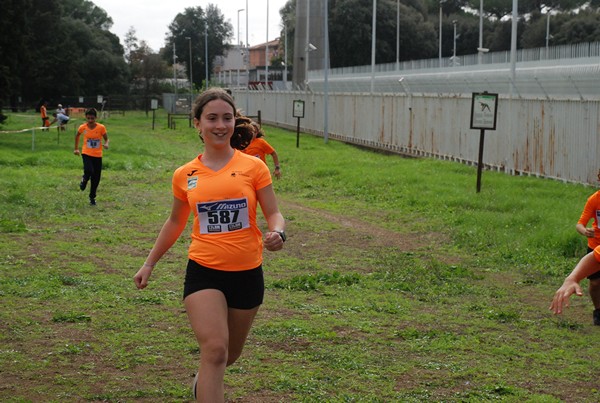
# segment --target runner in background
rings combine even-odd
[[[49,130],[47,129],[50,125],[50,123],[49,118],[47,112],[47,108],[48,102],[45,100],[43,100],[41,105],[40,106],[40,111],[42,122],[42,127],[45,128],[41,130]]]
[[[49,124],[51,125],[57,122],[58,122],[58,126],[60,130],[65,131],[66,129],[65,125],[69,122],[70,118],[66,114],[62,113],[53,113],[54,120]]]
[[[79,187],[81,191],[85,191],[88,181],[92,180],[89,194],[90,205],[96,206],[96,192],[101,179],[103,149],[109,149],[109,141],[105,126],[96,122],[97,114],[96,109],[92,108],[87,110],[85,114],[87,122],[81,125],[78,129],[75,138],[75,144],[74,155],[82,155],[84,172]],[[83,134],[83,143],[81,152],[79,149],[79,138]],[[104,144],[102,146],[102,140],[104,140]]]
[[[264,132],[260,126],[254,121],[246,117],[239,117],[236,119],[241,119],[239,123],[250,124],[253,129],[253,138],[251,142],[243,151],[245,153],[261,159],[266,165],[266,155],[270,155],[273,159],[274,169],[273,174],[277,179],[281,179],[281,169],[279,160],[276,150],[264,139]]]
[[[596,248],[600,245],[600,231],[598,227],[600,219],[600,191],[597,191],[588,198],[585,205],[582,213],[576,225],[576,229],[579,234],[587,238],[587,254],[591,253]],[[589,283],[588,290],[594,306],[593,317],[593,324],[600,326],[600,272],[595,272],[588,276]],[[598,181],[600,181],[600,169],[597,175]],[[591,219],[592,221],[591,227],[586,227]]]

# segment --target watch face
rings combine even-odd
[[[287,237],[286,236],[284,231],[276,231],[280,236],[283,242],[285,242]]]

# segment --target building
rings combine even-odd
[[[291,73],[282,62],[278,65],[272,65],[273,59],[282,60],[284,57],[281,53],[279,37],[275,40],[248,48],[241,45],[233,45],[225,55],[216,57],[214,71],[218,84],[234,88],[246,87],[252,89],[260,89],[267,85],[272,89],[286,89]],[[266,76],[268,70],[268,79]]]

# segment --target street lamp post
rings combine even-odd
[[[190,108],[193,102],[193,84],[192,63],[192,50],[191,37],[186,37],[186,38],[189,42],[189,70],[190,90]]]
[[[305,74],[304,87],[305,91],[308,90],[308,82],[309,60],[309,52],[316,49],[310,42],[310,1],[307,0],[306,3],[307,16],[306,21],[306,37],[305,60],[305,67],[304,65]]]
[[[249,77],[249,63],[246,63],[246,60],[244,60],[244,64],[246,68],[246,101],[245,103],[246,107],[245,111],[247,115],[249,112]],[[248,29],[248,17],[249,11],[248,4],[248,0],[246,0],[245,4],[246,8],[245,16],[246,20],[246,26],[245,24],[246,29],[245,48],[245,57],[249,58],[249,52]]]
[[[453,52],[452,65],[455,66],[456,66],[456,38],[457,40],[456,28],[457,20],[454,20],[452,21],[453,25]]]
[[[479,22],[479,46],[477,50],[478,50],[478,64],[482,64],[482,58],[484,50],[483,49],[483,0],[480,0]]]
[[[269,13],[269,1],[267,0],[266,19],[267,20],[266,27],[266,36],[265,57],[265,92],[268,88],[268,77],[269,71],[268,73],[269,57],[269,46],[268,35]]]
[[[240,36],[239,23],[240,18],[239,15],[240,12],[246,10],[244,9],[238,9],[237,14],[237,46],[241,46]],[[240,70],[238,67],[237,72],[237,79],[236,81],[237,83],[238,88],[240,84]],[[244,54],[242,50],[241,55],[242,53],[242,60]],[[243,64],[243,59],[242,62]]]
[[[397,7],[396,36],[396,70],[399,70],[399,18],[400,6],[400,2],[401,1],[397,0]]]
[[[177,84],[176,63],[177,58],[176,53],[176,45],[174,41],[173,46],[173,67],[174,87],[174,97],[172,111],[174,113],[176,113],[177,91]]]
[[[371,95],[374,91],[375,74],[376,56],[376,20],[377,0],[373,0],[372,23],[372,30],[371,59]]]
[[[287,89],[287,57],[288,59],[287,51],[288,53],[287,46],[287,27],[284,19],[283,23],[284,33],[284,73],[283,80],[286,91]]]
[[[439,50],[439,66],[441,69],[442,65],[442,4],[447,0],[440,0],[439,3]]]
[[[550,34],[550,9],[548,9],[547,14],[546,34],[546,42],[545,46],[546,50],[546,59],[548,59],[549,47],[549,41],[552,37]]]
[[[209,64],[208,57],[208,27],[209,26],[205,25],[205,74],[206,90],[208,90],[209,81],[208,70],[209,72],[208,65]]]
[[[238,9],[237,12],[237,42],[238,46],[240,43],[240,39],[239,22],[239,14],[240,12],[246,10],[244,9]]]

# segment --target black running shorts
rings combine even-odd
[[[240,309],[252,309],[262,304],[264,296],[264,281],[262,265],[254,269],[241,271],[223,271],[205,267],[190,259],[187,266],[186,273],[183,298],[195,292],[206,289],[216,289],[222,292],[226,299],[229,308]]]
[[[598,271],[596,272],[586,278],[591,280],[594,279],[600,279],[600,271]],[[594,249],[593,249],[588,246],[587,251],[589,253],[593,252]]]

